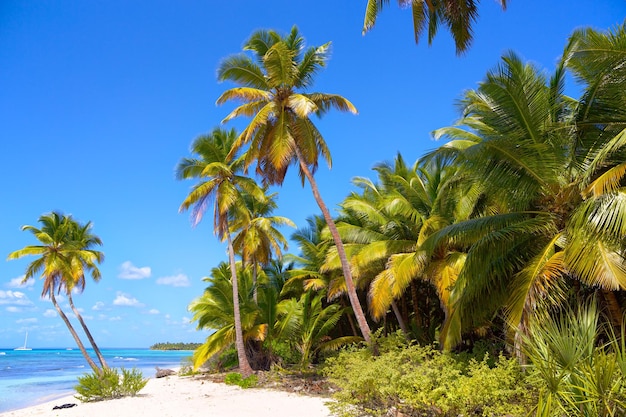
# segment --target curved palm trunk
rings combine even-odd
[[[252,259],[252,273],[253,293],[253,299],[255,304],[258,305],[258,298],[257,277],[257,271],[258,265],[256,259]]]
[[[341,262],[342,270],[345,280],[349,299],[363,337],[368,344],[371,340],[371,331],[368,324],[359,301],[344,247],[333,219],[319,192],[316,182],[311,172],[305,163],[300,150],[296,144],[295,151],[301,168],[308,180],[312,190],[315,199],[321,210],[330,232],[332,236]]]
[[[54,295],[51,290],[50,297],[52,302],[59,315],[65,323],[68,329],[72,335],[75,341],[81,352],[90,366],[96,374],[101,374],[101,370],[92,359],[88,354],[83,344],[78,335],[65,314],[58,304]]]
[[[395,300],[392,300],[391,306],[400,327],[405,337],[408,338],[408,330],[402,316]]]
[[[225,233],[227,239],[229,263],[230,264],[233,294],[234,323],[235,325],[235,343],[238,357],[240,374],[245,378],[251,375],[253,371],[247,359],[245,346],[243,336],[239,304],[238,284],[236,270],[236,265],[230,232],[227,225],[226,228]]]
[[[90,332],[78,310],[73,303],[73,299],[70,292],[66,295],[68,295],[68,299],[70,306],[81,325],[100,363],[103,369],[108,369],[108,366],[101,352],[95,342],[95,341]]]

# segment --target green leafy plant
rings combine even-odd
[[[178,375],[183,376],[190,376],[199,373],[194,370],[193,362],[193,358],[190,356],[181,359],[181,366],[178,372]]]
[[[251,375],[245,378],[243,378],[241,374],[233,372],[234,373],[228,373],[225,377],[225,383],[229,385],[236,385],[244,389],[251,388],[255,387],[258,383],[258,379],[256,375]]]
[[[619,339],[610,328],[605,332],[599,321],[599,313],[596,303],[592,302],[581,307],[578,311],[566,310],[556,318],[548,318],[532,324],[529,335],[524,339],[524,351],[532,363],[532,374],[541,390],[535,412],[539,416],[613,416],[626,414],[626,383],[623,358],[626,352],[624,342],[624,330]],[[609,339],[607,344],[598,344],[601,336]]]
[[[148,380],[143,378],[142,372],[135,368],[131,370],[121,368],[122,376],[116,368],[108,368],[99,373],[95,372],[78,377],[78,385],[74,386],[77,393],[76,398],[84,402],[91,402],[137,395],[140,390],[144,388]]]
[[[491,367],[488,354],[479,360],[449,353],[443,353],[431,346],[420,346],[404,342],[402,336],[395,335],[377,340],[380,353],[377,357],[367,348],[345,350],[335,357],[328,358],[322,372],[341,389],[334,396],[333,411],[341,415],[356,415],[383,416],[393,409],[408,415],[441,416],[525,416],[535,401],[535,390],[526,380],[516,360],[499,356]]]

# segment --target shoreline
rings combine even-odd
[[[182,417],[205,417],[209,414],[213,417],[230,417],[234,415],[244,417],[289,417],[295,415],[306,417],[327,417],[331,415],[326,403],[330,401],[326,398],[309,396],[263,388],[242,389],[238,387],[209,381],[195,376],[174,376],[160,378],[150,378],[145,388],[135,397],[126,397],[119,399],[87,403],[82,403],[74,397],[74,393],[27,407],[0,413],[0,417],[29,417],[52,416],[75,417],[88,415],[92,417],[104,417],[114,415],[120,417],[136,417],[139,410],[144,415]],[[53,406],[59,406],[64,404],[77,404],[71,408],[53,410]]]

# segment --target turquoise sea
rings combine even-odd
[[[76,349],[35,349],[27,351],[17,351],[10,349],[0,349],[0,412],[8,411],[51,400],[72,393],[78,377],[91,371],[80,351]],[[180,367],[184,360],[192,355],[192,351],[161,351],[145,349],[101,349],[109,367],[139,368],[145,377],[151,378],[155,376],[155,367],[165,368]],[[95,355],[91,355],[96,362]]]

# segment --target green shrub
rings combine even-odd
[[[193,361],[193,357],[189,356],[190,357],[185,357],[181,359],[181,366],[179,372],[178,370],[178,375],[183,376],[189,376],[197,374],[199,372],[194,371]]]
[[[122,377],[120,383],[120,391],[123,396],[135,396],[144,388],[148,381],[148,379],[143,378],[143,375],[141,371],[135,368],[129,370],[121,367],[122,373]]]
[[[78,377],[78,385],[74,386],[77,393],[76,398],[84,402],[89,402],[120,398],[126,396],[135,396],[147,383],[147,379],[144,379],[141,371],[134,368],[131,370],[121,368],[122,374],[120,377],[119,371],[113,367],[102,371],[101,374],[95,372]]]
[[[212,356],[202,367],[209,372],[223,372],[227,370],[232,369],[238,366],[238,358],[236,349],[233,347],[225,350],[217,354]]]
[[[490,359],[486,354],[481,361],[441,352],[431,346],[409,345],[394,337],[379,339],[380,356],[373,356],[368,348],[345,350],[337,356],[327,360],[322,372],[341,389],[335,396],[334,411],[342,415],[359,415],[382,416],[393,408],[407,415],[434,416],[525,416],[534,401],[535,389],[526,382],[519,366],[514,359],[498,358],[493,367],[489,367]]]
[[[249,388],[255,387],[258,383],[258,379],[256,375],[251,375],[244,379],[241,374],[237,373],[228,373],[225,377],[225,383],[229,385],[236,385],[244,389]]]

